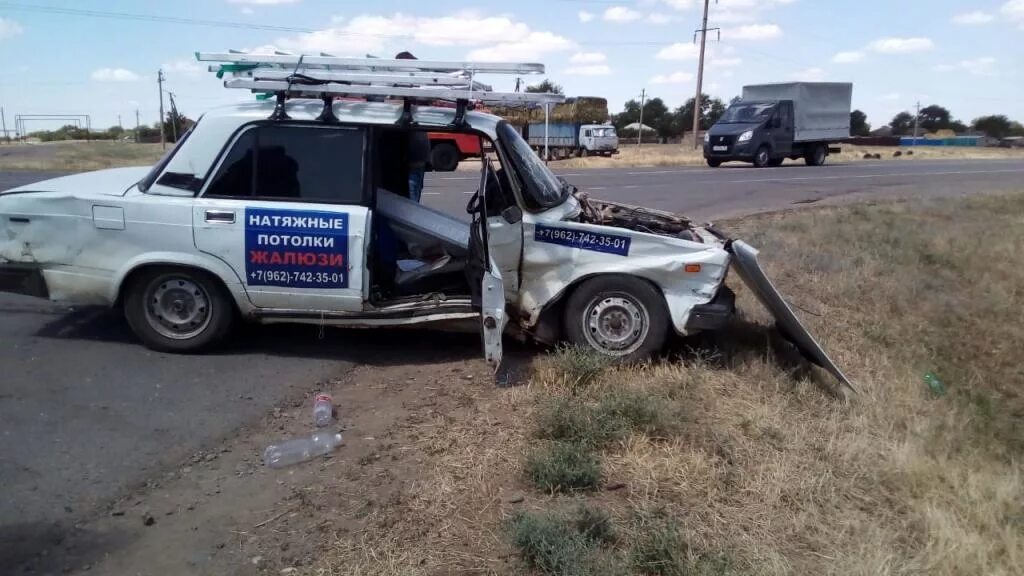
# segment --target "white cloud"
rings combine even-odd
[[[650,79],[650,84],[680,84],[688,82],[693,79],[693,74],[686,72],[675,72],[667,75],[661,74],[655,76]]]
[[[695,5],[695,0],[664,0],[665,4],[673,9],[681,11],[688,10]]]
[[[975,11],[956,15],[951,20],[952,22],[959,25],[980,25],[989,23],[994,20],[994,16],[988,13],[981,11]]]
[[[573,64],[593,64],[604,63],[606,60],[606,56],[604,53],[596,52],[578,52],[569,57],[569,62]]]
[[[592,21],[596,15],[594,13],[583,10],[578,12],[578,18],[580,22],[585,23]]]
[[[823,69],[816,67],[812,67],[801,71],[795,72],[790,75],[791,79],[801,81],[820,81],[827,75]]]
[[[262,47],[272,49],[277,46],[290,51],[306,53],[326,52],[339,56],[362,56],[367,53],[376,53],[388,56],[403,49],[416,52],[412,45],[439,46],[462,46],[476,48],[470,52],[468,58],[480,60],[535,60],[548,53],[571,49],[574,44],[566,38],[551,32],[533,30],[526,24],[506,16],[493,16],[467,10],[440,17],[419,17],[398,13],[391,16],[361,15],[351,19],[333,18],[329,27],[316,31],[278,39],[273,46]]]
[[[659,25],[662,24],[666,24],[672,22],[672,17],[666,14],[660,13],[651,13],[647,15],[646,21],[650,23]]]
[[[0,17],[0,40],[2,40],[20,35],[24,31],[19,24],[13,20],[7,19]]]
[[[164,64],[161,67],[171,80],[176,76],[185,77],[193,79],[200,77],[206,69],[195,61],[188,59],[178,59]]]
[[[277,5],[297,3],[301,0],[226,0],[231,4],[267,5]]]
[[[540,59],[544,54],[571,49],[575,45],[567,39],[549,32],[531,32],[528,36],[518,41],[501,43],[471,51],[467,56],[468,60],[491,61],[527,61]]]
[[[772,24],[750,24],[732,28],[727,28],[722,31],[722,36],[729,40],[764,40],[777,38],[782,35],[782,30],[778,25]]]
[[[593,65],[585,65],[570,67],[565,70],[566,74],[580,76],[603,76],[612,74],[609,66],[605,64],[595,64]]]
[[[606,9],[603,15],[603,19],[606,21],[620,23],[631,22],[639,19],[643,17],[641,13],[635,10],[622,6],[614,6]]]
[[[656,53],[655,58],[663,60],[691,60],[699,58],[699,48],[696,44],[678,42],[663,48]]]
[[[893,37],[888,38],[883,38],[873,41],[868,47],[873,51],[884,54],[902,54],[928,51],[934,48],[934,44],[931,39],[922,37],[901,38]]]
[[[1021,29],[1024,30],[1024,0],[1010,0],[1000,7],[1000,13],[1012,21],[1018,24]]]
[[[832,57],[832,62],[837,63],[854,63],[863,60],[865,56],[864,52],[860,51],[844,51],[836,54]]]
[[[881,95],[878,98],[879,101],[897,101],[901,99],[901,94],[897,92],[893,92]]]
[[[961,71],[978,76],[995,76],[999,74],[996,65],[997,59],[993,57],[980,57],[978,58],[962,60],[954,64],[947,63],[936,65],[932,67],[933,71],[940,72]]]
[[[132,82],[140,80],[140,76],[132,71],[122,68],[101,68],[93,72],[91,76],[92,80],[96,81],[111,82]]]
[[[741,58],[735,57],[726,57],[720,58],[712,56],[710,59],[711,66],[715,68],[730,68],[740,66],[743,61]]]

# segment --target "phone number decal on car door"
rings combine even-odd
[[[261,285],[300,288],[343,289],[348,287],[348,213],[247,208],[245,215],[246,283],[251,286]]]
[[[610,234],[537,225],[534,237],[535,241],[586,250],[623,256],[628,256],[631,241],[631,237]]]

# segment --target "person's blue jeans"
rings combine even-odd
[[[409,175],[409,198],[414,201],[419,202],[421,201],[422,190],[424,185],[425,172],[425,168],[410,168]]]

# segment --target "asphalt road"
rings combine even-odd
[[[0,569],[60,539],[60,533],[79,519],[102,512],[104,504],[201,450],[217,450],[217,440],[234,432],[283,402],[305,398],[323,379],[338,376],[355,363],[430,362],[439,353],[466,356],[478,353],[476,339],[450,335],[441,347],[419,345],[423,337],[413,332],[327,330],[322,336],[316,327],[242,327],[226,350],[209,356],[178,356],[151,352],[138,345],[118,312],[94,309],[75,310],[15,296],[0,295],[0,436],[5,444],[0,456]],[[812,168],[797,164],[759,170],[748,167],[558,170],[567,180],[594,196],[680,212],[700,221],[789,208],[807,203],[916,196],[949,196],[1024,189],[1024,160],[984,161],[884,161]],[[477,185],[477,174],[470,172],[428,174],[424,202],[460,215]],[[0,172],[0,190],[59,175],[55,173]]]

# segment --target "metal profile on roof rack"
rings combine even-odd
[[[227,76],[225,87],[288,96],[306,96],[324,98],[331,96],[399,98],[410,100],[437,100],[454,101],[462,105],[467,102],[513,105],[518,104],[554,104],[564,101],[564,96],[555,94],[494,92],[489,85],[475,81],[476,74],[526,75],[544,73],[544,65],[536,63],[505,63],[382,59],[339,58],[330,55],[254,54],[232,51],[225,53],[196,53],[197,60],[222,63],[208,68],[219,77]]]

